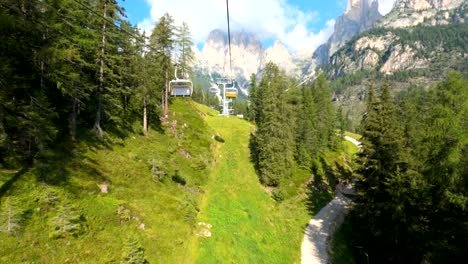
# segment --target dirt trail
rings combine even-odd
[[[312,264],[319,263],[324,264],[329,263],[329,247],[332,236],[334,232],[341,224],[352,205],[352,201],[342,194],[352,194],[353,190],[351,185],[344,186],[340,184],[337,188],[334,199],[331,201],[316,214],[309,222],[305,232],[302,244],[301,251],[302,252],[301,259],[301,264]],[[345,139],[351,142],[360,148],[361,143],[354,139],[346,136]]]

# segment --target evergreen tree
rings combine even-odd
[[[56,10],[62,10],[54,16],[53,27],[56,31],[56,37],[49,47],[50,53],[50,62],[48,75],[55,84],[63,97],[64,101],[69,101],[68,105],[63,106],[63,112],[68,115],[69,125],[69,133],[72,140],[76,140],[76,132],[78,124],[78,114],[88,101],[91,92],[97,88],[94,82],[94,62],[89,60],[95,56],[95,43],[88,41],[91,39],[98,39],[95,32],[84,27],[82,21],[87,21],[92,18],[74,1],[62,1],[61,8],[57,5]]]
[[[23,216],[23,212],[19,206],[19,202],[13,197],[7,197],[1,205],[0,208],[0,231],[5,233],[8,235],[14,235],[18,233],[22,226]]]
[[[286,92],[288,85],[284,72],[281,72],[277,66],[271,62],[266,65],[265,72],[258,88],[257,99],[258,107],[257,122],[258,128],[256,136],[256,142],[258,157],[258,168],[261,182],[266,185],[273,186],[279,185],[282,178],[287,177],[293,161],[293,141],[292,132],[289,126],[284,126],[288,121],[290,115],[287,103]]]
[[[40,1],[4,1],[0,2],[0,17],[0,33],[3,37],[0,43],[0,58],[2,62],[0,69],[0,126],[2,137],[0,148],[0,156],[19,156],[31,159],[35,154],[44,150],[48,143],[54,140],[57,132],[57,128],[53,121],[57,117],[48,95],[50,83],[46,77],[48,53],[45,47],[55,40],[48,33],[49,29],[46,22],[49,16],[53,16],[53,11]]]
[[[402,261],[413,262],[430,261],[435,263],[454,262],[461,260],[466,243],[464,238],[468,235],[462,219],[467,219],[466,210],[467,203],[466,192],[467,180],[464,174],[466,170],[466,158],[467,104],[468,98],[466,89],[467,83],[460,75],[452,73],[445,82],[438,85],[434,91],[413,90],[402,97],[399,119],[403,126],[398,125],[396,111],[393,104],[386,83],[379,99],[375,99],[374,90],[370,88],[366,114],[363,120],[363,145],[361,173],[363,177],[360,190],[364,192],[362,199],[363,203],[358,208],[360,213],[363,230],[357,232],[367,235],[368,245],[373,254],[380,257],[378,261],[397,262]]]
[[[140,243],[135,237],[132,236],[127,239],[125,246],[122,257],[122,261],[123,263],[134,264],[143,264],[148,263],[148,262],[144,254],[144,250]]]
[[[437,237],[437,240],[430,240],[426,253],[439,252],[439,254],[432,254],[435,261],[442,261],[453,256],[463,257],[466,246],[466,237],[468,233],[465,222],[460,219],[467,219],[467,209],[468,205],[467,190],[468,183],[467,174],[467,155],[468,149],[467,145],[468,137],[467,133],[468,129],[468,81],[459,74],[452,72],[445,81],[439,84],[433,94],[433,107],[429,117],[430,127],[423,141],[427,144],[428,154],[424,164],[423,173],[429,184],[430,202],[432,206],[428,208],[427,216],[430,220],[430,237]]]
[[[249,102],[248,109],[248,119],[254,122],[256,122],[256,116],[258,111],[257,92],[258,88],[257,85],[256,76],[255,74],[251,74],[250,79]]]
[[[332,98],[329,87],[328,82],[322,73],[315,81],[312,86],[312,93],[314,100],[315,104],[317,107],[316,116],[317,116],[315,129],[318,137],[318,143],[317,148],[322,150],[327,148],[335,135],[335,130],[334,120],[335,118],[334,107],[332,103]]]
[[[94,96],[96,99],[95,120],[93,129],[99,138],[103,138],[103,132],[101,124],[104,119],[111,122],[115,125],[119,125],[121,120],[118,114],[121,107],[121,103],[119,99],[119,89],[117,72],[119,56],[116,56],[120,48],[115,41],[118,37],[118,33],[113,30],[113,26],[108,22],[111,21],[116,24],[121,24],[121,16],[124,14],[122,9],[115,0],[99,0],[94,7],[96,12],[103,15],[94,19],[95,23],[101,26],[99,38],[100,41],[98,46],[99,50],[97,54],[98,63],[97,68],[97,86],[94,92]]]
[[[167,13],[162,16],[156,25],[151,35],[150,39],[150,43],[153,49],[157,51],[154,55],[155,55],[155,61],[160,65],[159,70],[156,74],[158,78],[158,87],[164,87],[163,92],[163,115],[165,119],[168,114],[169,79],[171,75],[172,68],[171,61],[171,54],[174,47],[174,42],[175,32],[174,21],[172,17]]]
[[[193,49],[194,44],[192,40],[190,30],[188,24],[184,21],[178,29],[177,38],[176,42],[178,50],[177,51],[179,57],[178,61],[179,65],[180,74],[179,78],[186,78],[193,75],[193,71],[192,67],[193,61],[194,63],[195,55]]]
[[[301,108],[298,112],[298,128],[296,138],[296,144],[297,150],[296,159],[300,165],[305,167],[309,169],[312,167],[312,161],[317,157],[319,149],[317,127],[318,124],[317,107],[313,97],[311,88],[303,87],[302,90],[302,101]]]
[[[337,127],[339,131],[339,138],[342,139],[345,135],[345,131],[347,131],[347,122],[346,117],[343,112],[343,107],[344,106],[340,105],[336,113],[336,121]]]

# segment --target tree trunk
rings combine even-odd
[[[168,74],[168,70],[166,67],[166,84],[165,88],[164,105],[164,118],[167,118],[168,116],[168,93],[169,85]]]
[[[70,132],[71,140],[74,141],[76,140],[76,125],[77,107],[77,100],[75,96],[73,96],[72,99],[72,112],[70,115]]]
[[[147,118],[147,97],[145,94],[144,98],[144,102],[143,117],[143,132],[146,137],[148,133]]]
[[[106,0],[104,2],[104,8],[103,17],[104,17],[102,29],[102,44],[100,60],[100,67],[99,84],[97,92],[98,101],[97,104],[96,121],[95,119],[94,129],[100,139],[101,138],[103,137],[103,132],[101,126],[100,127],[102,108],[102,93],[104,86],[104,59],[106,48],[106,29],[107,9],[108,1]]]

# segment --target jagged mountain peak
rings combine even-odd
[[[367,17],[368,12],[373,12],[377,11],[378,13],[378,1],[376,0],[348,0],[347,8],[344,14],[346,16],[351,19],[356,20],[360,20]]]
[[[250,46],[258,47],[259,48],[263,48],[263,46],[260,40],[257,35],[252,32],[249,32],[245,30],[238,30],[240,31],[236,31],[232,32],[231,39],[231,44],[247,47]]]
[[[223,76],[227,77],[231,75],[231,62],[232,60],[232,77],[242,86],[243,83],[248,83],[249,78],[252,73],[257,73],[259,68],[262,63],[265,50],[259,38],[255,33],[244,30],[231,31],[231,53],[229,53],[228,38],[227,32],[217,29],[212,31],[211,31],[200,54],[198,56],[198,67],[206,70],[210,73],[217,73]],[[230,59],[229,55],[232,55],[231,60]]]
[[[456,10],[464,4],[466,8],[466,0],[397,0],[392,11],[383,19],[379,22],[377,26],[391,28],[400,28],[416,26],[421,24],[428,25],[442,25],[451,23],[455,21],[463,22],[466,18],[466,11],[458,11]]]
[[[263,46],[260,40],[256,34],[242,29],[243,30],[231,31],[231,45],[246,47],[253,47],[263,49]],[[210,32],[207,38],[206,43],[210,42],[224,45],[228,45],[228,33],[220,29],[215,29]]]
[[[267,49],[270,50],[277,50],[288,51],[289,54],[289,52],[284,44],[281,40],[276,40],[274,44],[269,48]]]
[[[294,74],[294,71],[298,68],[295,62],[293,57],[289,51],[285,46],[280,40],[277,40],[274,44],[274,45],[267,49],[265,53],[265,56],[264,63],[272,62],[276,64],[281,68],[285,70],[286,72]]]
[[[207,38],[206,42],[210,42],[208,41],[222,43],[224,44],[227,43],[227,35],[223,30],[219,29],[215,29],[210,32]]]
[[[466,0],[397,0],[395,3],[395,8],[400,10],[407,9],[421,10],[430,9],[452,9],[458,7],[461,3],[465,1]]]
[[[328,58],[340,48],[348,41],[360,33],[373,27],[380,18],[382,17],[378,10],[378,2],[375,0],[348,0],[348,5],[346,11],[340,16],[336,20],[334,32],[328,40],[327,43],[317,48],[313,55],[313,58],[316,64],[323,64],[328,62]]]

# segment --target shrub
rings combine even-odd
[[[144,249],[139,242],[135,237],[132,236],[127,239],[123,252],[122,259],[123,264],[124,263],[135,264],[143,264],[148,263],[148,262],[145,257],[144,253]]]
[[[66,205],[61,205],[57,211],[57,215],[50,220],[49,225],[51,227],[51,231],[49,233],[49,238],[64,238],[70,236],[77,237],[81,235],[85,232],[86,226],[85,220],[84,216],[69,204],[64,204]]]
[[[275,201],[279,202],[284,200],[285,196],[284,198],[284,192],[280,189],[274,189],[272,193],[272,197]]]
[[[182,185],[186,185],[186,180],[180,175],[178,170],[176,170],[174,175],[172,177],[172,181],[173,181]]]

